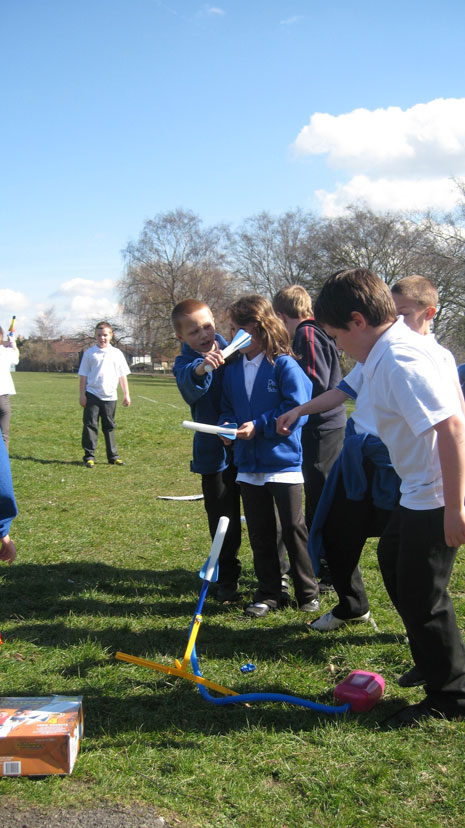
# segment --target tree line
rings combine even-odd
[[[188,210],[180,209],[159,214],[146,222],[138,239],[129,243],[124,251],[125,271],[119,283],[120,299],[132,340],[137,347],[151,353],[154,360],[171,351],[175,343],[169,320],[171,310],[177,302],[187,297],[199,298],[209,304],[220,326],[227,306],[243,292],[255,292],[271,297],[283,286],[295,283],[303,285],[314,299],[328,275],[337,270],[356,267],[369,268],[391,285],[401,277],[417,274],[430,278],[439,291],[439,305],[434,327],[438,340],[452,349],[459,363],[465,361],[465,183],[458,182],[458,205],[452,214],[438,216],[426,211],[421,215],[396,212],[376,213],[367,207],[351,206],[343,217],[323,218],[297,208],[276,217],[267,212],[248,217],[235,231],[223,223],[205,228],[199,216]]]

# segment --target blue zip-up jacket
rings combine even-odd
[[[307,420],[306,416],[299,418],[295,423],[289,436],[284,437],[276,433],[276,422],[279,415],[311,399],[313,385],[292,356],[282,355],[277,357],[274,366],[264,357],[258,369],[250,400],[248,399],[245,387],[242,358],[226,367],[223,382],[222,411],[219,423],[236,422],[240,425],[253,420],[257,434],[250,440],[235,440],[234,461],[240,472],[261,473],[294,471],[300,469],[302,463],[301,428]]]
[[[379,508],[392,511],[398,502],[400,491],[400,479],[392,465],[387,448],[379,437],[366,433],[357,435],[350,417],[347,423],[343,447],[340,455],[333,465],[325,482],[312,522],[308,544],[308,550],[316,576],[320,568],[320,559],[325,557],[322,532],[333,501],[338,481],[342,474],[347,500],[362,501],[367,490],[367,481],[363,465],[364,458],[369,459],[375,466],[371,493],[374,504]]]
[[[192,421],[216,425],[221,412],[221,402],[222,384],[225,366],[221,366],[217,369],[200,377],[195,372],[196,366],[203,362],[203,357],[199,352],[192,349],[187,343],[183,343],[181,353],[175,360],[173,371],[180,392],[184,400],[190,407]],[[231,463],[231,451],[226,448],[218,436],[202,433],[195,431],[193,441],[193,458],[191,462],[191,471],[202,474],[213,474],[224,470]],[[226,348],[227,342],[223,337],[216,333],[215,339],[220,349]]]

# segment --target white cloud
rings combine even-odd
[[[295,15],[285,19],[284,19],[280,21],[280,25],[293,25],[303,19],[303,15]]]
[[[456,200],[456,191],[451,180],[465,175],[465,98],[459,99],[437,99],[425,104],[418,104],[406,110],[396,107],[374,110],[356,109],[351,112],[336,116],[325,113],[315,113],[308,124],[300,132],[293,146],[297,156],[326,154],[329,167],[342,170],[351,178],[339,184],[334,192],[318,191],[317,195],[326,214],[341,212],[346,205],[362,199],[376,209],[412,209],[432,207],[447,209],[453,206]]]
[[[58,294],[71,295],[82,295],[87,297],[94,296],[103,292],[111,292],[114,288],[115,284],[112,279],[104,279],[100,281],[83,279],[84,278],[75,278],[61,284],[57,291]]]
[[[396,211],[422,211],[432,207],[436,209],[447,211],[453,209],[457,201],[457,189],[453,181],[447,178],[425,178],[416,180],[397,178],[370,178],[364,175],[354,176],[347,184],[341,184],[332,192],[317,190],[315,194],[320,202],[323,214],[330,217],[342,214],[348,205],[363,202],[377,212]]]
[[[101,317],[109,316],[113,317],[119,313],[119,304],[113,299],[105,297],[99,297],[94,299],[90,305],[89,301],[89,297],[85,295],[76,295],[71,302],[71,318],[75,318],[85,320],[93,319],[98,316]]]
[[[219,7],[209,6],[204,6],[203,11],[205,14],[212,15],[224,16],[226,13],[223,9]]]
[[[12,313],[16,313],[16,311],[23,310],[29,306],[29,301],[23,293],[7,288],[5,289],[0,289],[0,311],[2,314],[6,311],[12,310]]]

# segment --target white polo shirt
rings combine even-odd
[[[87,377],[86,391],[105,401],[117,400],[117,390],[119,379],[131,373],[123,354],[120,350],[110,345],[104,348],[94,345],[85,351],[78,371],[79,375]]]
[[[364,377],[368,385],[370,398],[379,435],[388,448],[393,465],[401,480],[401,505],[414,510],[437,508],[444,505],[442,479],[435,426],[453,415],[462,416],[458,393],[449,372],[444,370],[444,358],[434,347],[425,347],[425,339],[409,329],[400,317],[378,340],[370,352],[363,368]]]

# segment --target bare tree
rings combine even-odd
[[[58,317],[54,306],[50,306],[42,312],[37,315],[34,320],[34,327],[32,336],[37,339],[48,341],[59,338],[62,333],[61,328],[63,323]]]
[[[319,222],[311,215],[297,209],[276,217],[264,212],[246,219],[233,237],[231,248],[234,269],[246,289],[272,297],[282,287],[289,284],[306,284],[311,277],[315,247],[314,240],[319,229]]]
[[[119,284],[120,294],[124,312],[130,322],[135,342],[157,351],[174,342],[170,324],[170,312],[176,303],[187,297],[198,298],[208,303],[214,312],[221,310],[233,295],[234,282],[227,268],[225,244],[228,234],[227,228],[221,225],[204,229],[199,218],[189,211],[179,209],[161,214],[146,222],[138,241],[129,243],[124,253],[126,264],[126,272]]]

